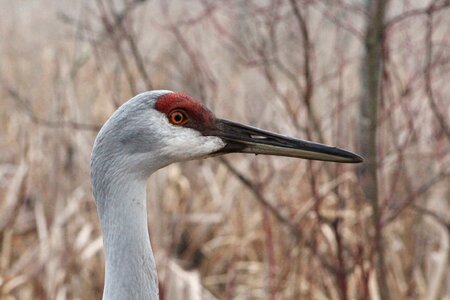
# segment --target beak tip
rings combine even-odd
[[[360,163],[364,162],[364,158],[360,156],[357,156],[355,159],[355,163]]]
[[[349,157],[347,157],[351,160],[347,162],[352,163],[360,163],[364,162],[364,158],[361,156],[355,153],[351,152],[350,151],[351,156]]]

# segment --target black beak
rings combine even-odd
[[[215,119],[216,127],[210,134],[221,138],[226,144],[226,146],[213,154],[240,153],[248,153],[272,155],[294,157],[307,159],[345,163],[359,163],[363,161],[362,157],[353,153],[336,147],[332,147],[321,144],[289,137],[259,129],[249,126],[221,119]]]

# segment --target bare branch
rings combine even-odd
[[[436,103],[433,91],[432,84],[432,64],[433,44],[432,40],[433,30],[433,15],[434,9],[429,9],[427,14],[426,33],[425,41],[426,49],[426,64],[424,74],[425,84],[425,88],[429,104],[431,109],[448,140],[450,141],[450,128],[449,121],[445,119],[444,115],[441,114],[441,110]]]
[[[389,29],[399,23],[414,17],[423,16],[429,15],[442,10],[446,9],[450,7],[450,1],[446,0],[441,1],[442,3],[437,4],[439,0],[435,0],[431,2],[431,3],[428,7],[420,9],[416,9],[410,10],[406,12],[396,16],[391,19],[387,21],[385,25],[386,29]]]
[[[19,105],[22,110],[28,115],[33,123],[47,127],[56,129],[60,129],[66,127],[78,130],[83,130],[97,132],[100,130],[101,126],[92,124],[80,123],[75,121],[59,120],[57,121],[44,119],[36,115],[32,109],[30,103],[32,103],[31,100],[27,99],[19,93],[19,91],[9,86],[2,82],[2,84],[5,89],[10,97],[14,99]]]

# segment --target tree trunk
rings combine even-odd
[[[360,117],[359,126],[360,150],[366,161],[359,169],[359,174],[365,195],[372,207],[372,222],[374,230],[375,264],[379,293],[382,300],[390,299],[387,281],[387,274],[385,268],[383,239],[380,221],[381,217],[378,194],[377,161],[377,116],[378,104],[382,96],[383,45],[384,31],[384,19],[386,7],[386,0],[366,0],[368,15],[365,39],[365,54],[362,64],[362,92],[360,102]]]

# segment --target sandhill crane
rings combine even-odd
[[[217,118],[204,106],[189,96],[164,90],[159,90],[139,94],[121,106],[109,119],[100,130],[94,144],[91,162],[91,179],[103,236],[105,256],[105,281],[103,299],[158,299],[158,285],[156,268],[149,237],[147,225],[146,194],[146,180],[153,172],[172,163],[236,152],[244,153],[267,154],[346,163],[355,163],[363,161],[361,157],[353,153],[337,148],[291,138],[237,123]]]

